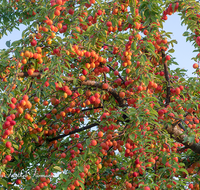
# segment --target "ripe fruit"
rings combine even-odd
[[[68,13],[71,15],[75,14],[74,13],[74,10],[73,9],[69,9]]]
[[[19,179],[17,179],[16,182],[17,185],[21,184],[21,180]]]
[[[8,161],[11,161],[12,157],[10,155],[6,155],[5,159]]]
[[[102,14],[102,10],[98,10],[97,13],[99,16]]]
[[[175,92],[178,96],[179,95],[181,90],[179,90],[181,89],[177,87],[175,90]]]
[[[97,166],[98,169],[101,169],[102,167],[101,163],[100,165],[99,163]]]
[[[179,87],[181,91],[182,89],[183,91],[184,87],[182,85]]]
[[[162,70],[160,73],[160,76],[164,76],[164,72]]]
[[[32,40],[31,43],[32,46],[36,46],[37,45],[37,41],[36,40]]]
[[[87,51],[86,53],[85,51],[85,56],[88,57],[90,57],[91,53]]]
[[[86,80],[86,77],[85,76],[81,76],[78,78],[82,81]]]
[[[38,97],[34,97],[34,101],[35,103],[39,103],[40,99]]]
[[[24,95],[23,98],[23,100],[28,101],[29,98],[28,95]]]
[[[42,48],[40,47],[36,47],[36,49],[37,53],[41,53],[42,52]]]
[[[115,74],[116,76],[120,74],[119,73],[116,69],[114,72],[114,76]]]
[[[101,131],[98,132],[98,137],[101,137],[99,138],[103,137],[103,132]]]
[[[92,140],[91,143],[92,146],[96,146],[97,145],[97,141],[96,140]]]
[[[166,59],[167,61],[171,59],[172,58],[168,55],[167,54]]]
[[[190,185],[189,183],[189,188],[193,189],[193,187],[194,187],[192,183]]]
[[[125,97],[125,93],[124,92],[120,92],[119,95],[121,98]]]
[[[11,101],[14,105],[17,101],[17,99],[13,97],[11,100]]]
[[[7,143],[6,141],[6,146],[7,148],[11,148],[12,144],[12,143],[8,141]]]
[[[109,67],[104,67],[104,72],[108,72],[107,73],[110,71]]]
[[[64,154],[63,152],[61,155],[61,158],[65,158],[66,156],[65,152]]]
[[[194,69],[197,69],[199,67],[197,63],[194,63],[193,66]]]
[[[94,103],[96,99],[95,96],[91,96],[89,100],[90,100],[91,103]]]
[[[106,83],[105,82],[102,86],[103,89],[108,89],[108,84]]]
[[[25,51],[24,56],[26,57],[30,57],[30,52],[29,51]]]
[[[60,11],[56,9],[54,12],[54,15],[59,16],[60,15]]]
[[[33,75],[34,71],[33,69],[28,69],[28,71],[27,72],[29,76],[32,75]]]
[[[110,21],[109,21],[106,23],[107,27],[111,27],[112,26],[112,22]]]
[[[26,64],[27,62],[27,60],[25,58],[21,60],[22,64]]]
[[[79,173],[79,174],[81,178],[84,178],[85,175],[84,172],[83,172]]]
[[[62,5],[62,0],[56,0],[56,4],[61,5]]]
[[[87,89],[86,94],[87,97],[91,96],[91,92],[92,91],[88,90]]]
[[[87,70],[83,69],[82,73],[83,75],[87,75],[88,71],[87,73]]]
[[[138,173],[137,172],[133,172],[133,177],[137,177],[138,175]]]

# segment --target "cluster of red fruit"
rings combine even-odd
[[[178,10],[179,4],[179,2],[176,2],[174,7],[174,4],[173,6],[171,2],[169,6],[163,13],[163,17],[162,18],[163,20],[167,20],[168,19],[167,15],[171,15]]]

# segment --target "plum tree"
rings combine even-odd
[[[100,0],[8,0],[3,0],[0,9],[0,38],[4,37],[9,32],[23,24],[27,27],[22,33],[22,38],[14,42],[6,41],[7,49],[0,49],[0,138],[0,183],[1,189],[22,189],[26,190],[55,189],[71,190],[78,189],[125,189],[132,190],[137,189],[154,190],[177,189],[199,189],[200,173],[200,144],[199,140],[200,134],[199,114],[200,106],[200,93],[199,78],[200,72],[198,63],[200,56],[200,5],[198,1],[192,0],[171,1],[127,0],[104,1]],[[197,53],[192,66],[196,77],[186,77],[185,71],[179,68],[172,70],[168,67],[176,63],[173,56],[173,46],[176,42],[162,26],[169,16],[178,11],[183,23],[187,25],[187,29],[184,33],[186,40],[192,42]]]

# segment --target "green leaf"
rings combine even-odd
[[[10,40],[8,41],[6,41],[6,46],[9,48],[11,44],[10,45]]]
[[[170,43],[174,43],[176,44],[179,43],[175,40],[171,40]]]
[[[31,153],[32,145],[30,145],[27,150],[28,154],[30,154]]]
[[[130,14],[128,17],[128,22],[133,25],[134,25],[133,19],[130,17]]]
[[[17,150],[18,148],[19,147],[15,144],[11,145]]]
[[[131,45],[131,49],[134,50],[138,49],[137,48],[136,41],[134,41]]]
[[[74,78],[73,83],[74,87],[77,83],[77,80],[78,79]]]
[[[4,149],[4,146],[2,145],[0,145],[0,151]]]
[[[179,171],[186,173],[188,175],[189,175],[187,170],[183,168],[180,168]]]
[[[188,36],[189,34],[188,30],[187,32],[186,30],[183,34],[183,36]]]
[[[174,49],[171,49],[167,52],[172,53],[176,52],[175,51]]]
[[[86,141],[86,145],[87,147],[90,143],[90,139],[87,139]]]
[[[5,0],[3,0],[3,5],[6,6],[7,5],[7,1]]]
[[[18,46],[21,42],[21,40],[16,41],[12,42],[12,44],[10,44],[14,47]]]
[[[79,183],[82,189],[84,190],[85,189],[85,185],[81,182]]]
[[[102,6],[99,0],[96,0],[96,1],[99,5],[101,7]]]
[[[78,92],[81,96],[84,92],[82,89],[78,89]]]
[[[149,79],[143,76],[145,75],[142,75],[142,81],[144,81],[145,86],[147,86],[149,82],[148,80]]]
[[[7,185],[7,181],[2,178],[0,178],[0,184],[7,188],[8,186]]]
[[[195,139],[195,136],[192,136],[188,137],[188,139],[189,143],[193,143]]]
[[[13,190],[20,190],[20,188],[16,186],[15,187],[14,185]]]
[[[131,134],[130,136],[129,134],[129,138],[134,141],[135,139],[135,134]]]
[[[68,187],[71,182],[71,180],[67,180],[64,184],[64,187]]]
[[[59,166],[56,166],[52,168],[54,169],[61,172],[62,170]]]

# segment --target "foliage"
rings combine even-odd
[[[200,173],[199,115],[200,103],[199,70],[198,66],[200,46],[200,31],[199,18],[200,6],[199,2],[192,0],[173,1],[169,0],[115,0],[111,1],[95,0],[8,0],[3,0],[0,9],[0,39],[24,23],[27,27],[22,33],[22,38],[14,42],[6,41],[7,49],[0,50],[0,75],[1,79],[0,88],[0,122],[1,130],[0,151],[1,189],[24,189],[28,190],[51,189],[108,189],[146,189],[199,189]],[[171,33],[164,31],[162,26],[168,16],[178,11],[183,24],[187,25],[187,31],[183,34],[187,40],[193,43],[197,56],[193,58],[196,77],[187,77],[183,69],[170,70],[169,66],[176,63],[173,56],[175,40],[170,37]]]

